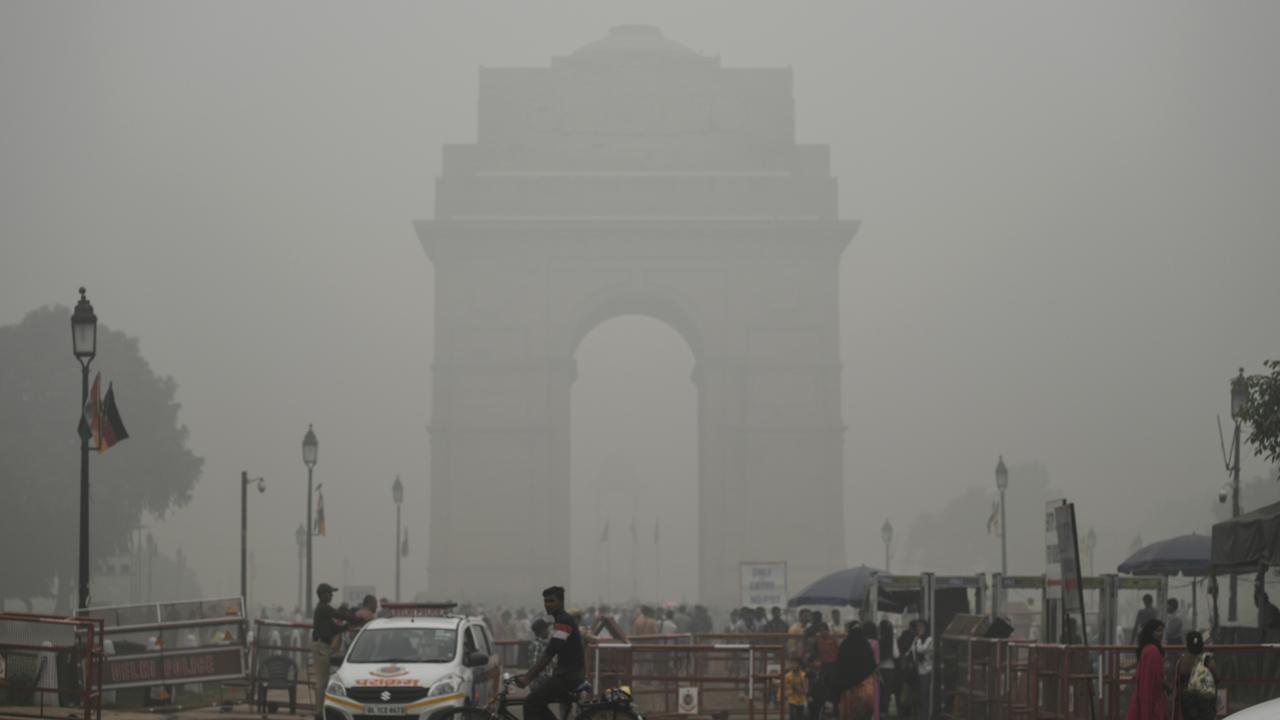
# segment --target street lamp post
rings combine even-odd
[[[307,469],[307,500],[306,515],[307,521],[305,586],[304,591],[306,616],[310,617],[312,613],[312,546],[314,533],[312,509],[313,471],[317,460],[318,442],[313,430],[313,426],[309,424],[309,428],[303,439],[303,459]]]
[[[75,307],[71,320],[73,343],[73,353],[82,366],[82,388],[80,410],[82,418],[88,395],[89,366],[96,355],[96,344],[97,318],[91,303],[87,300],[85,287],[79,288],[80,298]],[[90,594],[89,547],[89,472],[88,467],[89,433],[82,431],[80,451],[80,510],[79,533],[78,602],[78,609],[88,608]]]
[[[1088,573],[1091,577],[1094,572],[1094,551],[1097,541],[1097,537],[1094,530],[1091,526],[1085,538],[1085,543],[1088,561]]]
[[[893,527],[887,518],[881,529],[881,533],[885,548],[885,573],[890,572],[891,551],[890,551],[893,534]]]
[[[1007,528],[1005,514],[1005,494],[1008,484],[1008,472],[1001,455],[995,470],[996,482],[1000,497],[1000,526],[1001,548],[1001,569],[1002,577],[1007,577]]]
[[[149,530],[146,537],[147,555],[147,602],[153,602],[153,595],[154,561],[158,553],[157,544],[152,533]]]
[[[1234,428],[1232,454],[1233,460],[1231,469],[1232,481],[1232,518],[1238,517],[1241,513],[1240,492],[1242,412],[1248,400],[1248,383],[1241,367],[1238,376],[1231,379],[1231,411],[1234,422]],[[1228,621],[1237,621],[1237,576],[1231,573],[1229,583]]]
[[[296,607],[300,609],[303,607],[304,601],[304,558],[307,536],[307,532],[306,527],[301,524],[297,527],[296,536],[296,540],[298,548],[298,565],[297,600]]]
[[[265,485],[264,478],[260,477],[255,480],[251,480],[246,472],[242,470],[241,479],[241,534],[240,581],[241,597],[247,617],[249,612],[247,581],[247,508],[248,487],[252,482],[256,482],[259,493],[265,493]]]
[[[403,498],[403,486],[399,476],[397,474],[392,487],[392,494],[396,509],[395,554],[395,599],[398,603],[401,598],[401,546],[401,509]]]

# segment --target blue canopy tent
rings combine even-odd
[[[789,608],[810,605],[822,605],[862,607],[867,591],[871,584],[871,578],[882,571],[865,565],[861,565],[832,573],[819,579],[791,598],[788,603]]]
[[[923,604],[920,590],[892,590],[876,585],[872,579],[883,571],[863,565],[832,573],[816,581],[789,600],[788,607],[824,605],[833,606],[850,606],[861,609],[866,605],[869,592],[878,587],[877,608],[881,611],[892,613],[901,613],[913,607],[920,608]],[[936,587],[934,591],[933,600],[934,614],[939,628],[945,628],[957,614],[970,612],[970,601],[965,587]]]
[[[1119,565],[1118,570],[1122,573],[1136,575],[1162,575],[1166,576],[1180,574],[1190,577],[1202,577],[1209,574],[1211,558],[1212,539],[1208,536],[1193,533],[1151,543],[1140,549]]]
[[[1192,578],[1192,628],[1198,624],[1198,607],[1197,584],[1198,578],[1210,575],[1212,542],[1211,537],[1192,533],[1158,541],[1142,547],[1118,566],[1118,571],[1125,574],[1170,576],[1179,574]]]

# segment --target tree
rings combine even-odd
[[[20,598],[57,597],[59,609],[69,609],[78,566],[79,507],[79,455],[80,369],[71,352],[69,308],[48,306],[31,312],[17,325],[0,327],[0,492],[9,511],[0,526],[0,546],[5,554],[3,595]],[[137,525],[143,513],[162,516],[168,509],[188,503],[204,462],[187,448],[188,429],[179,423],[175,380],[155,374],[141,354],[138,340],[102,325],[98,327],[98,352],[92,368],[115,387],[117,400],[131,438],[103,453],[90,452],[90,567],[100,569],[105,559],[128,549],[131,528]]]
[[[1265,457],[1270,463],[1280,463],[1280,360],[1265,360],[1263,365],[1271,370],[1270,374],[1254,375],[1247,378],[1248,398],[1241,412],[1241,418],[1250,428],[1248,442],[1254,446],[1257,454]]]

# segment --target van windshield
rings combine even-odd
[[[456,654],[457,630],[450,628],[427,628],[398,627],[367,629],[358,636],[347,657],[349,663],[440,663],[452,661]]]

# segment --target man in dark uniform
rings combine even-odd
[[[330,602],[337,588],[322,582],[316,589],[319,602],[314,609],[312,635],[312,659],[313,697],[316,698],[317,717],[323,717],[323,695],[328,685],[330,672],[330,658],[335,640],[342,632],[346,622],[360,622],[355,615],[334,608]]]
[[[554,586],[543,591],[544,609],[552,618],[550,639],[545,649],[534,665],[526,673],[514,679],[518,687],[525,687],[555,660],[557,664],[550,677],[532,689],[525,700],[524,713],[525,720],[557,720],[548,705],[566,698],[583,681],[585,674],[585,653],[582,639],[576,619],[564,610],[564,587]]]

